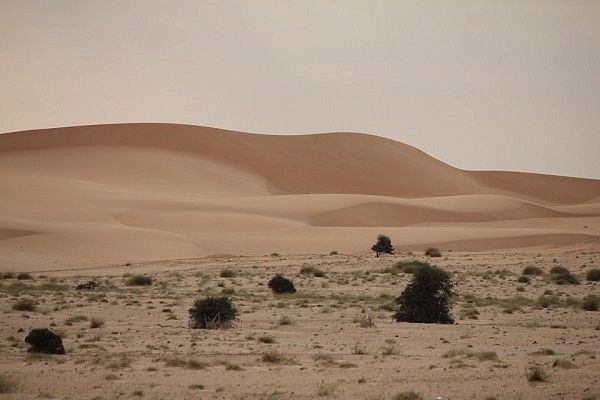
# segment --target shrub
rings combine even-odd
[[[415,274],[418,271],[424,267],[428,267],[429,265],[428,263],[422,262],[415,260],[410,261],[400,261],[394,264],[394,269],[400,272],[411,274]]]
[[[76,287],[76,290],[93,290],[97,289],[98,285],[98,283],[93,280],[90,280],[90,281],[80,284],[79,283]]]
[[[546,380],[547,376],[543,369],[544,368],[540,365],[534,365],[527,368],[526,373],[527,380],[530,382],[542,382]]]
[[[325,272],[313,266],[303,266],[300,271],[300,274],[307,275],[312,275],[316,277],[323,277],[325,276]]]
[[[7,279],[14,279],[15,277],[15,273],[13,272],[2,272],[4,273],[0,273],[0,279],[4,280]]]
[[[291,293],[295,293],[296,290],[292,281],[280,275],[277,275],[271,279],[268,283],[268,287],[274,292],[278,294]]]
[[[189,308],[190,320],[189,324],[191,328],[200,329],[216,329],[229,327],[237,318],[238,312],[229,298],[222,296],[224,297],[208,297],[196,300],[190,310]]]
[[[522,275],[534,275],[538,276],[543,275],[543,270],[540,268],[535,266],[529,265],[530,266],[526,266],[522,271]]]
[[[517,281],[520,283],[529,283],[530,281],[530,280],[527,276],[523,275],[521,275],[518,279]]]
[[[236,276],[236,272],[234,270],[227,268],[223,270],[222,270],[220,274],[220,277],[227,278],[232,278]]]
[[[104,326],[104,321],[101,319],[93,317],[90,322],[90,328],[93,329],[99,328],[103,326]]]
[[[593,268],[587,272],[586,277],[588,281],[600,281],[600,269],[598,268]]]
[[[394,250],[390,239],[388,236],[379,234],[381,235],[378,235],[376,243],[370,249],[376,253],[376,257],[379,257],[381,253],[382,254],[386,253],[389,254],[393,254]]]
[[[424,254],[427,256],[432,257],[441,257],[441,252],[436,248],[428,248],[425,252]]]
[[[32,280],[33,278],[31,274],[30,273],[22,272],[17,275],[17,279],[20,280]]]
[[[144,275],[134,275],[129,278],[126,283],[129,286],[148,286],[152,285],[153,281],[152,277]]]
[[[15,390],[17,385],[15,381],[12,377],[9,376],[4,374],[0,374],[0,394],[4,394],[9,393]]]
[[[330,255],[338,255],[339,254],[338,251],[332,251],[331,250]]]
[[[38,328],[30,331],[24,341],[31,346],[29,351],[36,353],[59,354],[65,354],[65,350],[60,336],[46,328]]]
[[[393,400],[423,400],[423,397],[419,394],[413,391],[405,391],[407,392],[402,392],[395,395],[394,394]]]
[[[587,295],[583,300],[582,304],[582,308],[587,311],[598,311],[600,307],[600,298],[594,295]]]
[[[37,306],[36,302],[33,299],[29,298],[23,298],[21,299],[20,299],[12,306],[13,310],[22,311],[35,311],[35,310]]]
[[[448,273],[439,268],[427,265],[419,269],[414,275],[411,281],[404,291],[396,300],[399,305],[398,309],[394,316],[395,321],[415,322],[422,323],[442,323],[446,324],[454,322],[451,312],[450,306],[453,284]]]
[[[551,278],[555,283],[560,285],[571,284],[579,284],[579,280],[566,268],[561,266],[557,266],[552,268],[550,272],[551,274]]]

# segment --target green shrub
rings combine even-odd
[[[378,235],[376,243],[370,249],[375,252],[377,257],[384,253],[389,254],[394,254],[394,249],[390,239],[387,235]]]
[[[453,284],[448,273],[442,269],[428,265],[421,268],[415,273],[411,281],[404,291],[396,300],[399,306],[393,318],[397,321],[424,323],[439,323],[448,324],[454,322],[451,312],[450,306]]]
[[[232,323],[237,319],[238,312],[228,297],[206,297],[205,298],[196,300],[193,305],[189,310],[190,317],[189,326],[195,329],[214,329],[230,327]]]
[[[129,278],[125,283],[129,286],[148,286],[152,285],[153,281],[152,277],[144,275],[134,275]]]
[[[26,272],[22,272],[18,274],[17,277],[18,280],[32,280],[33,278],[31,274]]]
[[[60,336],[46,328],[32,329],[25,339],[25,342],[31,346],[29,351],[36,353],[59,354],[65,354],[65,350]]]
[[[554,295],[543,295],[538,298],[537,302],[539,306],[543,308],[547,308],[554,305],[558,305],[560,304],[560,300],[558,296]]]
[[[551,269],[550,274],[551,279],[557,284],[561,285],[570,284],[579,284],[579,280],[566,268],[561,266],[556,266]]]
[[[600,269],[598,268],[593,268],[587,272],[586,277],[588,281],[600,281]]]
[[[396,271],[410,274],[414,274],[418,271],[424,267],[428,267],[430,265],[427,263],[415,260],[410,261],[400,261],[395,263],[393,267]]]
[[[527,368],[526,373],[527,380],[530,382],[542,382],[547,380],[547,376],[541,365],[534,365]]]
[[[12,306],[13,310],[20,311],[35,311],[37,306],[37,304],[33,299],[29,298],[24,298],[20,299]]]
[[[300,271],[300,274],[307,275],[312,275],[316,277],[325,277],[325,272],[313,266],[303,266]]]
[[[428,248],[425,252],[424,254],[427,256],[432,257],[441,257],[441,252],[436,248]]]
[[[539,276],[543,275],[544,271],[540,268],[535,266],[529,265],[530,266],[526,266],[522,271],[522,275],[532,275]]]
[[[268,287],[274,292],[278,294],[295,293],[296,290],[292,281],[280,275],[277,275],[271,279],[268,283]]]
[[[594,295],[588,295],[583,299],[582,304],[582,308],[587,311],[598,311],[600,307],[600,298]]]
[[[423,400],[423,397],[419,394],[413,391],[405,391],[407,392],[402,392],[397,394],[393,396],[392,400]]]

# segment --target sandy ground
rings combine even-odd
[[[347,399],[392,399],[396,393],[413,390],[427,399],[600,399],[599,351],[600,347],[600,313],[581,309],[580,300],[588,294],[600,295],[600,283],[585,281],[585,272],[600,264],[600,249],[574,249],[558,251],[449,252],[444,248],[442,258],[429,259],[418,254],[403,253],[378,259],[371,255],[319,254],[272,256],[222,256],[50,271],[33,272],[33,280],[4,279],[0,288],[0,373],[17,381],[12,393],[0,395],[7,399],[57,398],[80,399],[144,398],[151,399],[309,399],[317,397]],[[390,303],[403,289],[412,275],[383,273],[383,269],[399,260],[427,260],[451,272],[458,294],[452,311],[458,322],[452,326],[392,322]],[[188,310],[195,298],[227,292],[241,314],[233,329],[204,331],[187,328]],[[63,334],[68,353],[63,356],[31,356],[23,340],[30,328],[47,326]],[[282,273],[294,280],[299,293],[292,295],[273,295],[265,284],[274,273]],[[581,279],[581,285],[557,285],[548,279],[547,271],[554,265],[566,266]],[[537,265],[547,273],[524,285],[516,280],[526,265]],[[126,274],[143,274],[153,276],[153,286],[133,287],[125,285]],[[528,383],[525,370],[536,363],[549,375],[546,382]],[[11,306],[21,298],[34,298],[38,305],[34,312],[14,311]],[[73,286],[93,278],[103,285],[96,292],[76,291]],[[560,302],[546,309],[536,303],[543,293],[556,295]],[[299,274],[302,266],[315,266],[325,272],[325,278]],[[285,359],[279,363],[263,362],[262,355],[273,350]],[[477,320],[463,316],[468,301],[476,303]],[[361,327],[359,321],[372,314],[375,327]],[[226,278],[219,276],[225,268],[235,271],[235,277]],[[90,328],[91,318],[101,319],[103,326]],[[84,316],[84,320],[66,323],[73,316]],[[291,325],[280,325],[284,317],[291,319]],[[545,348],[549,354],[535,354]]]

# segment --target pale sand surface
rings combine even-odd
[[[0,373],[13,377],[19,383],[14,392],[0,396],[7,399],[55,398],[60,399],[100,399],[137,398],[133,392],[142,391],[144,399],[392,399],[395,393],[415,390],[427,399],[486,399],[591,399],[600,396],[599,354],[600,332],[598,312],[583,311],[579,304],[584,295],[600,294],[600,283],[585,281],[585,273],[600,263],[600,252],[573,248],[548,251],[445,252],[437,259],[403,253],[378,259],[370,255],[347,255],[217,256],[193,259],[148,262],[36,273],[33,281],[18,281],[26,285],[19,294],[16,280],[4,280],[0,292]],[[388,305],[401,292],[412,275],[381,273],[396,261],[412,259],[432,262],[452,273],[458,296],[453,307],[456,325],[393,323]],[[194,330],[187,328],[187,311],[196,297],[227,291],[242,314],[233,329],[209,331]],[[48,326],[64,334],[67,356],[28,356],[23,339],[30,328]],[[275,296],[265,284],[277,272],[293,279],[299,292],[294,295]],[[580,285],[558,285],[548,280],[548,270],[554,265],[565,265],[583,281]],[[147,273],[155,279],[151,287],[126,287],[125,273]],[[541,266],[546,275],[533,278],[528,285],[516,282],[524,265]],[[539,363],[548,375],[547,382],[529,383],[525,376],[527,366]],[[39,310],[32,312],[13,311],[11,307],[22,296],[36,299]],[[469,294],[473,295],[479,312],[478,319],[460,318]],[[76,291],[74,285],[95,277],[103,286],[96,292]],[[262,354],[273,349],[290,361],[275,365],[262,361]],[[538,296],[551,292],[561,301],[548,309],[537,305]],[[299,275],[300,267],[308,265],[323,269],[325,277]],[[168,360],[203,362],[202,369],[166,365]],[[368,328],[358,326],[361,316],[371,314],[376,326]],[[237,272],[234,278],[221,278],[219,273],[227,267]],[[91,317],[103,319],[103,327],[90,329]],[[493,352],[490,360],[480,360],[473,356],[481,352]],[[67,325],[67,318],[82,315],[89,319]],[[60,285],[41,290],[30,288],[50,282]],[[259,336],[272,336],[274,343],[259,343]],[[291,318],[293,325],[279,325],[283,316]],[[542,349],[552,349],[553,355],[533,354]]]
[[[0,240],[1,268],[29,271],[149,260],[199,257],[217,253],[252,254],[325,252],[332,248],[349,253],[364,252],[378,233],[390,234],[398,248],[421,250],[430,245],[449,246],[457,250],[479,250],[521,247],[552,247],[582,243],[595,247],[600,233],[600,181],[594,180],[509,172],[470,172],[451,167],[408,145],[375,136],[351,133],[286,136],[255,135],[200,127],[163,124],[121,124],[28,131],[0,135]]]

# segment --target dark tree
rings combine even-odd
[[[379,257],[381,253],[382,254],[386,253],[389,254],[393,254],[394,250],[391,241],[389,237],[385,235],[378,235],[377,240],[377,242],[372,246],[371,250],[375,252],[376,253],[376,257]]]
[[[238,313],[236,309],[229,298],[224,296],[222,297],[208,297],[196,300],[190,310],[189,308],[190,319],[189,324],[191,328],[200,329],[216,329],[229,327],[237,317]]]
[[[296,290],[292,281],[280,275],[277,275],[271,279],[268,283],[268,287],[272,289],[272,291],[279,294],[290,293],[295,293]]]
[[[416,271],[412,280],[403,292],[396,300],[399,306],[394,316],[395,321],[423,323],[434,323],[449,324],[454,322],[451,312],[450,304],[452,293],[453,284],[448,273],[439,268],[428,265]]]
[[[29,351],[37,353],[58,354],[65,354],[65,350],[62,341],[61,337],[46,328],[38,328],[30,331],[24,341],[31,346]]]

